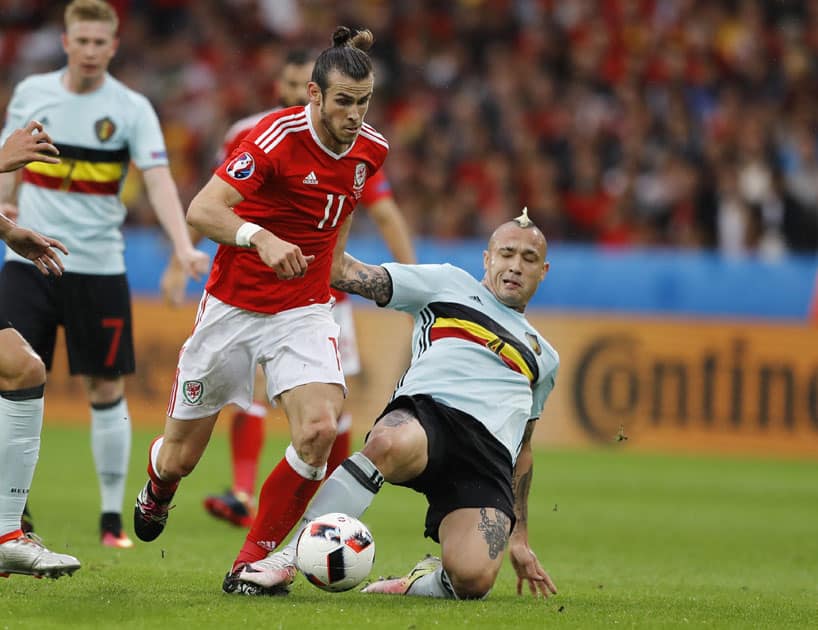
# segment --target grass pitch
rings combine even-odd
[[[53,549],[77,554],[84,566],[73,577],[52,581],[19,576],[0,581],[0,628],[330,628],[534,628],[653,627],[786,628],[818,626],[818,478],[816,462],[652,456],[629,453],[626,445],[586,452],[537,451],[530,505],[531,544],[559,588],[560,594],[547,600],[515,595],[516,579],[508,561],[487,601],[465,602],[321,592],[299,577],[289,597],[253,598],[222,595],[219,585],[244,537],[243,531],[211,519],[200,506],[205,494],[225,488],[229,477],[226,435],[217,433],[196,472],[182,484],[166,531],[156,542],[121,551],[102,548],[98,542],[98,496],[87,429],[46,426],[31,501],[37,531]],[[373,531],[377,547],[374,574],[402,574],[427,552],[437,552],[436,544],[422,538],[424,500],[409,490],[386,486],[363,519]],[[136,431],[125,511],[126,528],[130,531],[132,502],[145,478],[144,463],[151,432]],[[267,469],[277,462],[286,442],[273,435],[264,450]]]

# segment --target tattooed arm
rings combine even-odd
[[[521,595],[523,582],[528,582],[530,592],[536,597],[539,591],[545,598],[557,592],[556,587],[548,574],[540,564],[528,541],[528,497],[533,475],[533,458],[531,446],[531,439],[536,422],[529,420],[524,433],[521,449],[515,466],[513,480],[514,504],[516,523],[509,539],[510,560],[518,577],[517,593]]]
[[[392,280],[388,272],[381,266],[362,263],[347,253],[344,253],[343,257],[338,263],[333,265],[331,283],[333,288],[354,294],[360,295],[376,302],[379,306],[383,306],[389,302],[392,296]]]

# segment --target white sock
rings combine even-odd
[[[441,566],[435,571],[419,578],[412,584],[409,590],[406,594],[412,596],[419,596],[450,599],[458,599],[452,588],[447,575]]]
[[[91,433],[92,447],[101,493],[101,512],[121,513],[124,499],[125,485],[131,447],[131,422],[125,398],[121,398],[115,405],[102,409],[92,408],[92,429]]]
[[[43,397],[23,400],[11,400],[0,396],[0,536],[20,529],[20,521],[33,477],[40,450],[40,437],[43,420]]]
[[[342,512],[356,518],[360,517],[369,506],[383,483],[383,477],[372,462],[360,452],[356,452],[335,469],[331,476],[325,480],[305,512],[300,525],[291,538],[285,549],[294,552],[298,537],[307,523],[321,515],[333,512]]]

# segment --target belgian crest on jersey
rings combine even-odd
[[[529,344],[537,355],[541,355],[542,349],[536,336],[530,333],[526,332],[525,336]]]
[[[116,130],[116,125],[110,117],[107,116],[94,122],[94,129],[97,137],[101,142],[105,142],[113,136]]]
[[[197,405],[201,403],[204,387],[203,382],[196,380],[184,381],[182,389],[184,398],[187,403],[193,405]]]
[[[354,175],[353,190],[355,198],[358,199],[361,197],[362,191],[366,182],[367,172],[367,165],[363,162],[359,162],[356,166]]]

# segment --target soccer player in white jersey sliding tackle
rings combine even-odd
[[[8,322],[0,319],[0,577],[8,577],[11,573],[53,578],[72,573],[81,567],[76,557],[50,551],[34,536],[23,532],[20,525],[21,517],[33,477],[39,453],[43,413],[43,397],[46,374],[44,364],[25,340]],[[55,250],[68,253],[64,245],[58,241],[20,227],[0,212],[0,238],[19,255],[31,261],[42,274],[62,275],[63,264]],[[32,121],[25,128],[14,130],[0,150],[0,172],[13,171],[32,161],[40,161],[51,164],[59,163],[56,148],[38,122]]]
[[[415,319],[412,363],[396,387],[393,398],[373,427],[362,450],[353,454],[326,480],[305,513],[301,525],[327,512],[342,512],[358,517],[365,511],[385,481],[424,493],[429,503],[424,534],[441,544],[440,558],[428,555],[404,577],[375,581],[364,592],[460,599],[485,598],[495,583],[507,546],[520,594],[525,583],[532,594],[547,597],[557,589],[528,544],[528,497],[533,471],[531,437],[546,400],[554,385],[559,363],[558,354],[527,320],[523,311],[549,270],[546,239],[525,213],[499,226],[490,237],[483,259],[485,273],[480,283],[463,270],[450,265],[363,264],[347,254],[333,272],[333,287],[364,296],[383,306],[411,313]],[[271,554],[266,563],[273,569],[245,576],[266,590],[293,575],[296,533],[287,547]]]
[[[99,534],[102,545],[122,549],[134,545],[122,528],[121,514],[131,445],[130,417],[125,397],[124,376],[135,371],[130,295],[125,269],[121,227],[127,211],[118,197],[129,163],[133,162],[142,172],[148,196],[185,272],[196,277],[205,273],[210,259],[192,246],[177,189],[171,177],[159,121],[149,102],[106,72],[117,49],[118,16],[112,7],[102,0],[72,0],[65,9],[65,32],[61,39],[67,58],[66,68],[28,77],[16,86],[10,102],[2,138],[35,116],[54,140],[62,159],[58,164],[34,162],[24,167],[18,193],[15,174],[0,174],[0,211],[17,218],[20,226],[51,235],[66,244],[72,255],[65,260],[65,274],[56,278],[42,276],[31,261],[9,249],[0,277],[0,321],[10,321],[50,369],[58,326],[64,327],[70,373],[82,376],[91,409],[91,444],[101,495]]]

